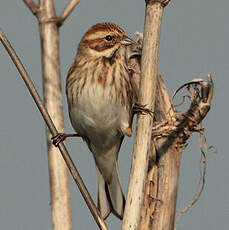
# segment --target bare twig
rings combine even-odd
[[[207,74],[208,81],[204,81],[202,78],[197,84],[202,88],[198,89],[196,86],[191,93],[191,103],[189,108],[186,112],[177,114],[173,118],[172,120],[167,120],[167,122],[163,121],[159,123],[153,127],[153,136],[158,136],[154,134],[163,133],[167,135],[171,135],[171,133],[175,132],[177,133],[172,135],[178,135],[184,133],[179,137],[181,138],[180,143],[185,143],[186,141],[194,131],[198,132],[204,130],[201,128],[199,128],[199,125],[204,118],[207,114],[211,106],[211,101],[213,96],[213,92],[214,86],[212,78],[210,74]],[[191,82],[183,84],[185,85],[192,84],[192,80]],[[180,89],[184,87],[179,87]]]
[[[151,147],[152,122],[153,120],[151,116],[139,114],[138,116],[134,148],[128,193],[122,228],[123,230],[130,229],[139,229],[141,213],[143,203],[148,164],[148,154]],[[162,19],[163,7],[161,3],[157,1],[152,0],[150,1],[146,1],[145,26],[144,30],[143,45],[141,65],[141,81],[138,99],[138,103],[142,105],[147,105],[147,108],[154,113],[155,92],[156,88],[158,51],[159,43],[161,20]]]
[[[172,105],[162,78],[158,72],[155,111],[155,121],[153,127],[152,139],[156,146],[157,156],[156,160],[158,164],[155,164],[155,150],[152,148],[149,158],[148,176],[146,186],[144,205],[142,212],[141,224],[140,229],[159,229],[174,229],[174,222],[176,202],[179,172],[179,168],[182,151],[188,138],[189,138],[192,132],[203,132],[203,128],[198,125],[204,118],[210,109],[214,86],[210,74],[207,75],[208,81],[204,81],[203,79],[194,79],[190,82],[184,84],[174,93],[177,94],[180,90],[186,86],[188,91],[191,103],[190,107],[186,113],[175,113],[173,104]],[[139,88],[140,76],[140,53],[132,57],[130,52],[129,56],[131,57],[129,65],[132,73],[132,79],[137,89]],[[139,45],[138,49],[141,49],[141,34],[138,33],[139,41],[138,40]],[[209,146],[208,150],[213,149],[215,146]],[[133,47],[130,51],[133,49],[135,51],[137,47]],[[196,87],[198,86],[202,87],[199,89]]]
[[[182,84],[174,93],[172,97],[172,99],[173,101],[175,97],[179,91],[185,87],[189,87],[189,86],[198,84],[199,85],[203,83],[205,81],[202,79],[193,79],[192,81]]]
[[[18,70],[28,89],[35,102],[49,129],[52,135],[55,136],[59,133],[58,132],[49,115],[45,107],[44,106],[42,101],[32,82],[23,65],[18,57],[15,52],[10,43],[6,37],[1,29],[0,30],[0,39]],[[70,171],[72,176],[76,183],[94,218],[100,229],[104,230],[108,229],[105,223],[101,217],[87,189],[84,184],[82,179],[71,158],[67,151],[66,146],[62,143],[60,143],[58,147]]]
[[[182,85],[175,93],[176,94],[184,87],[188,88],[189,96],[191,103],[189,110],[185,114],[180,113],[175,115],[173,107],[167,93],[162,79],[158,73],[155,112],[155,120],[157,124],[153,126],[153,133],[152,138],[156,145],[158,164],[156,165],[152,163],[152,159],[153,153],[150,154],[151,162],[149,162],[148,175],[148,180],[146,185],[146,189],[144,207],[142,210],[141,229],[173,229],[175,211],[177,184],[178,186],[179,165],[181,150],[185,144],[185,142],[194,131],[202,133],[204,128],[197,126],[206,115],[210,107],[213,94],[214,85],[211,76],[207,75],[208,81],[204,81],[203,79],[194,79],[191,81]],[[140,56],[135,56],[131,60],[130,66],[133,74],[132,75],[135,85],[139,88],[140,69],[139,64]],[[191,205],[188,205],[184,211],[187,211],[199,198],[204,187],[199,188],[200,193],[196,194]],[[206,173],[206,165],[207,155],[203,162],[204,166],[204,176]],[[213,149],[215,146],[209,146],[208,150]],[[155,199],[149,199],[149,197],[153,197]],[[201,176],[202,180],[206,179]],[[198,84],[201,88],[197,88]],[[180,218],[179,213],[177,218]],[[131,53],[129,55],[131,58]]]
[[[36,15],[39,22],[39,26],[41,45],[42,75],[43,90],[44,104],[49,114],[59,133],[64,133],[64,118],[62,102],[61,75],[60,77],[59,38],[59,32],[56,24],[57,22],[54,0],[39,0],[39,10]],[[46,127],[46,137],[47,145],[49,177],[52,214],[53,230],[72,230],[72,224],[70,196],[68,171],[66,165],[57,148],[56,148],[51,144],[51,140],[52,135]]]
[[[36,15],[36,13],[38,8],[37,4],[34,3],[33,0],[23,0],[24,2],[34,15]]]
[[[71,0],[67,5],[63,11],[62,12],[59,18],[58,17],[58,21],[57,25],[60,26],[61,26],[70,14],[78,4],[81,1],[79,0]]]
[[[157,124],[157,126],[154,122],[152,140],[156,148],[156,152],[153,144],[149,156],[148,175],[146,185],[144,205],[141,209],[141,220],[140,229],[144,230],[151,229],[157,230],[168,229],[174,229],[174,225],[176,204],[180,163],[183,148],[187,140],[190,136],[192,132],[200,132],[203,130],[198,125],[206,116],[210,108],[213,95],[214,87],[211,75],[207,74],[208,82],[201,79],[195,79],[189,83],[182,85],[175,94],[184,87],[187,86],[189,95],[190,95],[191,105],[186,113],[175,113],[174,108],[168,94],[164,83],[159,73],[158,73],[156,97],[154,118]],[[136,55],[131,58],[130,67],[132,74],[132,78],[135,84],[132,84],[139,86],[141,69],[139,63],[141,56],[136,56]],[[141,40],[141,34],[137,33],[139,40]],[[197,86],[202,87],[199,91]],[[160,3],[162,0],[158,0]]]

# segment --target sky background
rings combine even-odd
[[[229,0],[172,0],[165,10],[162,23],[159,56],[159,68],[164,78],[170,95],[182,84],[195,78],[205,78],[207,73],[212,73],[215,86],[215,93],[211,109],[203,123],[208,144],[217,146],[219,152],[208,159],[206,187],[198,203],[182,218],[178,229],[227,230],[229,225],[229,180],[228,127],[229,108],[228,104],[229,80],[228,76],[229,64],[229,13]],[[0,123],[0,217],[1,229],[8,230],[14,229],[21,230],[34,229],[32,230],[52,229],[51,213],[49,191],[49,181],[44,122],[16,69],[2,45],[0,45],[0,68],[1,72],[0,91],[1,116]],[[98,22],[111,21],[119,25],[132,37],[135,31],[143,32],[145,2],[137,0],[100,0],[94,1],[82,0],[60,30],[60,48],[62,85],[65,89],[65,77],[76,53],[77,43],[90,26]],[[40,44],[37,20],[26,7],[22,0],[1,0],[0,7],[0,26],[6,34],[26,68],[40,94],[42,93]],[[198,134],[194,134],[188,141],[189,145],[183,152],[180,174],[180,179],[177,208],[179,210],[185,206],[192,198],[199,180],[199,167],[200,155]],[[67,141],[67,147],[92,196],[96,202],[97,192],[96,174],[92,155],[82,141],[73,139]],[[73,229],[98,229],[71,177],[70,179]],[[126,194],[127,190],[133,143],[133,139],[125,138],[119,157],[119,164],[122,183]],[[111,215],[107,221],[111,230],[120,229],[121,222]],[[64,94],[65,123],[67,132],[73,132],[68,117],[66,99]],[[56,12],[60,13],[68,0],[56,0]]]

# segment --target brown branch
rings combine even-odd
[[[148,162],[148,154],[151,147],[152,119],[151,115],[138,115],[136,133],[132,162],[132,166],[130,175],[130,179],[127,198],[123,222],[122,228],[123,230],[130,229],[139,229],[141,213],[144,197],[145,183],[147,174]],[[144,30],[143,45],[141,65],[141,80],[138,98],[138,103],[141,105],[147,105],[147,109],[148,109],[154,112],[154,106],[156,86],[158,52],[160,33],[160,29],[163,10],[162,4],[156,0],[146,1],[145,25]]]
[[[52,136],[56,136],[58,133],[56,128],[49,115],[49,114],[44,106],[42,101],[32,82],[23,65],[18,57],[15,52],[10,43],[4,34],[2,30],[0,30],[0,39],[18,70],[27,87],[37,106],[42,116],[52,135]],[[101,217],[85,185],[84,184],[82,179],[71,158],[67,151],[66,146],[62,143],[60,143],[58,147],[70,171],[72,176],[76,183],[94,218],[100,229],[104,230],[108,229],[105,223]]]
[[[145,206],[148,207],[149,203],[152,209],[147,209],[150,214],[151,212],[148,229],[153,229],[157,230],[166,229],[173,229],[174,225],[176,202],[179,174],[180,161],[182,153],[182,149],[185,143],[192,133],[199,130],[198,125],[205,117],[209,111],[213,94],[213,88],[214,88],[212,79],[210,75],[208,75],[208,80],[206,83],[201,79],[200,83],[202,94],[195,87],[192,94],[192,100],[189,108],[186,113],[180,114],[168,115],[168,111],[171,111],[171,104],[166,106],[164,108],[161,107],[165,105],[165,101],[159,99],[159,102],[155,108],[162,108],[159,110],[156,109],[157,116],[155,121],[162,122],[163,126],[158,125],[158,129],[154,129],[153,134],[153,141],[156,145],[157,159],[157,167],[155,171],[156,173],[156,180],[150,179],[154,181],[154,193],[151,195],[156,198],[153,202],[149,202],[149,198],[145,197]],[[154,169],[154,165],[149,166],[149,170]],[[168,121],[166,123],[163,117]],[[160,96],[160,93],[156,94]]]
[[[23,0],[24,2],[34,15],[36,15],[38,7],[39,6],[32,1],[34,0]]]
[[[78,4],[81,1],[79,0],[71,0],[67,5],[63,11],[62,12],[59,18],[58,19],[57,25],[60,26],[62,25],[67,18]]]
[[[42,66],[42,78],[43,86],[44,104],[58,131],[58,132],[64,133],[64,117],[62,103],[62,95],[60,71],[59,48],[59,32],[55,22],[56,16],[54,2],[54,0],[39,0],[39,11],[37,11],[36,16],[39,22]],[[52,135],[46,127],[46,137],[48,152],[49,179],[50,183],[50,190],[52,214],[52,221],[54,230],[64,229],[68,230],[72,229],[70,197],[68,171],[65,163],[57,148],[51,144],[51,139]]]
[[[173,123],[172,132],[177,132],[180,136],[182,132],[183,134],[179,137],[182,138],[182,143],[185,143],[186,141],[194,131],[199,130],[198,126],[201,122],[206,116],[209,110],[210,110],[212,98],[213,98],[214,86],[212,78],[210,74],[207,74],[207,81],[202,80],[204,79],[199,79],[199,81],[192,81],[184,85],[190,84],[188,85],[195,83],[193,84],[198,85],[202,88],[200,90],[195,86],[192,93],[191,98],[191,103],[189,109],[185,113],[177,115],[174,122]]]
[[[160,230],[172,230],[174,226],[175,211],[179,174],[179,168],[182,151],[182,148],[187,140],[193,132],[199,131],[203,130],[197,126],[204,118],[207,114],[210,108],[214,87],[212,79],[210,75],[207,75],[208,80],[206,82],[202,79],[195,79],[190,82],[183,84],[176,93],[185,86],[189,87],[190,98],[192,100],[189,108],[186,113],[181,114],[175,113],[162,78],[158,72],[155,105],[155,122],[153,128],[152,143],[155,143],[156,148],[152,147],[149,157],[148,175],[147,178],[144,205],[141,211],[142,216],[141,220],[140,229],[145,230],[149,229]],[[132,47],[127,55],[129,59],[129,69],[131,69],[133,84],[137,90],[139,88],[140,80],[141,40],[141,35],[137,34],[140,38],[138,42],[138,46]],[[201,89],[196,89],[198,84]],[[195,86],[193,90],[191,90],[191,86]]]

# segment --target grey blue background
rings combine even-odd
[[[225,230],[229,229],[229,187],[228,120],[229,82],[228,78],[229,62],[229,0],[172,0],[164,12],[161,34],[159,57],[159,68],[163,75],[170,95],[178,86],[194,78],[204,78],[207,73],[212,73],[215,84],[215,93],[211,110],[203,123],[206,130],[208,145],[215,145],[218,149],[218,153],[210,157],[208,162],[206,187],[200,200],[181,220],[178,229]],[[32,230],[52,229],[49,190],[49,182],[44,123],[28,91],[2,45],[0,45],[0,178],[0,229],[9,230],[15,229],[20,230],[34,229]],[[137,0],[98,0],[94,1],[82,0],[60,31],[60,49],[62,84],[65,89],[65,77],[76,53],[76,47],[81,37],[90,26],[98,22],[107,21],[115,22],[125,29],[128,35],[133,36],[134,31],[143,31],[145,2]],[[25,66],[40,94],[42,94],[40,44],[37,20],[26,7],[22,0],[0,0],[0,26],[5,32]],[[198,134],[194,134],[188,141],[189,145],[183,153],[177,206],[178,210],[185,206],[192,198],[199,180],[199,167],[200,155]],[[67,140],[67,147],[92,196],[96,200],[97,189],[95,168],[92,156],[86,146],[81,140]],[[70,178],[73,229],[97,229],[93,219],[71,177]],[[122,183],[126,193],[127,189],[133,144],[133,139],[126,138],[121,149],[119,161]],[[107,221],[111,230],[120,229],[120,221],[111,216]],[[64,94],[65,121],[67,131],[72,132],[67,112],[66,99]],[[56,10],[59,14],[68,0],[56,0]]]

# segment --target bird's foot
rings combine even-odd
[[[134,114],[140,114],[144,115],[149,114],[151,116],[153,116],[153,111],[145,107],[148,105],[143,105],[136,103],[135,103],[133,107],[133,110]]]
[[[62,133],[58,133],[57,135],[51,138],[52,140],[52,144],[57,147],[57,146],[67,138],[70,137],[82,137],[78,134],[70,134]]]

